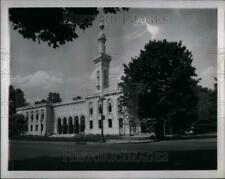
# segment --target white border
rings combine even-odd
[[[194,178],[198,177],[207,178],[221,178],[225,177],[225,156],[224,154],[225,142],[225,69],[225,2],[223,1],[178,1],[174,1],[136,0],[84,0],[23,0],[2,0],[1,3],[1,178],[32,178],[36,177],[41,178],[73,178],[77,177],[82,178],[144,178],[163,178],[167,177],[178,178]],[[217,113],[218,123],[218,140],[217,144],[218,148],[218,170],[210,171],[187,171],[168,171],[164,170],[160,171],[7,171],[8,161],[8,139],[7,135],[8,125],[8,90],[10,75],[10,69],[9,65],[10,55],[10,43],[8,13],[8,8],[11,7],[88,7],[122,7],[151,8],[199,8],[217,8],[218,19],[217,24],[217,46],[218,50],[217,57],[217,67],[218,89],[218,94],[217,98],[218,104]]]

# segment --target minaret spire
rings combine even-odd
[[[106,36],[103,30],[104,30],[104,24],[102,20],[99,25],[100,29],[100,31],[98,35],[98,53],[101,54],[105,54],[105,48]]]
[[[93,59],[94,65],[95,63],[96,79],[96,84],[97,92],[102,92],[104,89],[109,88],[109,74],[110,66],[111,56],[106,54],[105,49],[106,36],[104,32],[104,25],[101,21],[99,25],[100,31],[98,35],[98,55],[97,57]]]

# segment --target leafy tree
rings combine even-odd
[[[138,90],[136,93],[138,97],[138,100],[132,100],[138,107],[138,115],[141,120],[148,118],[154,119],[157,121],[156,126],[156,134],[158,138],[163,137],[163,125],[166,120],[172,121],[171,122],[175,133],[181,133],[186,127],[188,119],[194,115],[194,109],[196,109],[197,101],[197,96],[194,89],[200,79],[196,79],[195,69],[192,65],[193,58],[191,52],[186,47],[182,45],[182,42],[169,42],[165,40],[161,41],[149,41],[149,43],[145,45],[144,50],[141,50],[139,56],[132,59],[128,65],[124,65],[124,75],[122,78],[122,87],[125,101],[124,105],[129,108],[133,95],[132,92],[134,88],[131,87],[132,84],[138,84]]]
[[[26,101],[24,94],[24,93],[21,89],[17,88],[19,89],[14,88],[14,86],[10,85],[9,88],[9,114],[12,115],[10,114],[15,114],[16,112],[16,108],[24,106],[28,104]]]
[[[76,32],[77,28],[82,29],[80,30],[85,30],[90,27],[93,23],[97,16],[100,12],[98,8],[10,8],[9,11],[9,18],[13,25],[13,29],[19,32],[24,38],[31,39],[40,43],[42,41],[47,43],[54,48],[58,47],[64,44],[69,41],[73,41],[74,39],[78,38],[78,34]],[[111,13],[115,14],[121,10],[128,10],[128,8],[103,8],[103,13]]]
[[[59,93],[54,92],[50,92],[48,95],[47,101],[48,101],[53,103],[60,102],[62,101]]]
[[[27,122],[24,115],[20,114],[13,114],[9,116],[9,135],[10,139],[12,137],[18,136],[24,134],[25,130],[26,132],[27,126]]]
[[[47,102],[47,100],[43,99],[39,101],[35,101],[34,104],[42,104]]]
[[[16,89],[14,86],[10,85],[9,88],[9,137],[12,137],[20,135],[24,133],[26,125],[25,117],[21,114],[16,114],[16,108],[24,106],[28,104],[26,101],[24,94],[24,93],[20,88]]]

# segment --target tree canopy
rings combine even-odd
[[[140,55],[131,60],[128,65],[124,65],[124,75],[122,78],[122,87],[124,95],[124,105],[128,108],[130,108],[133,101],[138,107],[137,112],[140,119],[149,118],[156,120],[159,128],[158,132],[162,132],[162,125],[164,120],[172,120],[173,126],[176,131],[184,129],[186,122],[194,113],[197,103],[197,95],[194,89],[200,79],[197,79],[195,69],[192,65],[193,58],[191,52],[186,47],[182,45],[182,42],[168,42],[167,40],[159,41],[154,40],[145,45],[143,50],[140,51]],[[138,86],[136,92],[132,86]]]
[[[16,113],[16,109],[17,107],[21,107],[27,105],[28,103],[26,101],[24,93],[21,89],[17,88],[13,87],[15,86],[10,85],[9,88],[9,114],[14,114]]]
[[[93,23],[100,11],[98,8],[9,8],[9,18],[12,23],[13,29],[17,31],[25,38],[40,42],[42,41],[47,43],[54,48],[58,47],[64,44],[69,41],[72,41],[78,38],[77,29],[85,30],[94,24]],[[107,14],[107,13],[111,13],[115,14],[121,10],[128,10],[128,8],[103,8],[103,12]]]
[[[49,92],[47,99],[43,99],[39,101],[35,101],[34,104],[41,104],[49,102],[54,103],[61,102],[62,100],[59,93],[55,92]]]

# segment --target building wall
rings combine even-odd
[[[105,117],[105,119],[103,122],[103,126],[104,134],[119,134],[119,129],[118,110],[118,106],[117,108],[118,103],[117,100],[119,96],[118,94],[115,95],[105,96],[105,100],[103,102],[103,113]],[[86,129],[86,133],[95,134],[101,134],[101,128],[99,128],[99,124],[101,119],[101,113],[99,113],[99,106],[100,104],[98,96],[97,98],[91,98],[86,101],[88,112],[87,118],[87,122],[88,124]],[[94,104],[93,105],[93,114],[90,114],[90,103]],[[90,125],[90,121],[93,121],[93,127],[91,130]],[[109,112],[109,103],[111,103],[111,112]],[[111,122],[109,121],[110,119],[111,121]]]
[[[48,114],[47,105],[38,105],[36,106],[26,107],[18,109],[17,112],[19,114],[23,114],[25,117],[27,121],[27,129],[26,134],[37,135],[45,135],[47,130],[46,128],[46,124],[49,118],[47,112]],[[32,116],[33,114],[33,118]]]
[[[101,103],[99,100],[99,96],[94,96],[83,99],[66,103],[47,104],[41,105],[36,105],[17,109],[17,113],[25,114],[25,116],[28,120],[28,130],[25,134],[38,135],[62,135],[70,133],[71,134],[75,134],[76,123],[75,119],[78,119],[79,123],[79,133],[90,134],[101,134],[101,118],[101,114],[99,111],[99,106]],[[119,113],[118,104],[118,98],[120,97],[120,93],[113,93],[111,94],[105,94],[105,98],[103,102],[103,112],[105,119],[103,122],[103,126],[104,134],[118,135],[121,134],[121,135],[128,134],[129,130],[129,126],[124,119],[122,128],[119,125],[119,119],[124,117]],[[84,120],[85,126],[83,130],[81,129],[82,119]],[[33,121],[31,116],[33,112]]]

